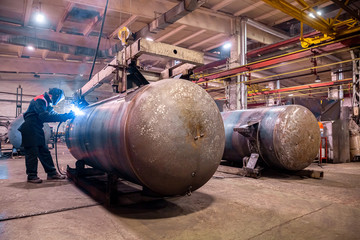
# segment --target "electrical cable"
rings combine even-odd
[[[97,54],[98,52],[101,39],[101,38],[103,31],[104,24],[107,10],[109,0],[107,0],[106,5],[104,11],[102,22],[102,23],[99,35],[97,46],[93,62],[91,70],[89,77],[89,82],[91,79],[94,68],[97,56]]]
[[[54,141],[55,149],[55,154],[56,164],[58,172],[62,175],[66,175],[65,173],[61,172],[60,168],[59,167],[58,161],[57,146],[58,132],[60,125],[64,122],[60,121],[57,127],[56,133],[55,136],[55,143]]]
[[[52,210],[40,212],[27,214],[11,216],[3,218],[0,218],[0,222],[12,220],[24,218],[38,216],[49,214],[50,214],[67,211],[74,210],[78,209],[91,207],[100,205],[100,203],[94,203],[92,204],[84,205],[73,207],[64,208]]]

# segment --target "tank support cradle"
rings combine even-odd
[[[67,165],[67,172],[66,172],[68,179],[75,183],[75,185],[86,192],[90,197],[99,202],[105,204],[106,207],[110,207],[120,205],[128,205],[142,202],[146,202],[159,199],[159,197],[147,196],[143,190],[141,186],[119,179],[118,175],[111,173],[106,173],[97,169],[90,167],[85,167],[85,162],[82,160],[78,160],[76,163],[76,168],[72,168]]]
[[[252,153],[250,157],[243,157],[243,167],[239,168],[235,166],[229,166],[223,165],[229,163],[226,161],[222,161],[220,166],[218,167],[217,171],[229,174],[237,175],[254,178],[260,178],[261,176],[262,170],[264,170],[264,175],[266,170],[266,176],[271,172],[275,172],[278,174],[284,174],[288,176],[298,176],[303,178],[307,178],[322,179],[324,175],[323,171],[308,169],[304,169],[299,171],[277,170],[270,169],[265,169],[257,164],[258,162],[259,154]]]
[[[263,168],[259,166],[256,166],[258,161],[259,155],[260,154],[254,153],[253,153],[249,156],[251,157],[244,157],[243,160],[243,166],[242,168],[245,174],[243,176],[255,178],[260,178],[261,176],[261,171]]]
[[[217,171],[225,173],[230,174],[238,175],[248,177],[255,178],[257,179],[261,177],[261,173],[264,168],[260,166],[257,164],[259,156],[260,155],[256,153],[252,153],[250,157],[244,157],[243,160],[243,167],[240,168],[232,166],[228,166],[222,165],[227,162],[222,161],[220,166],[218,167]]]

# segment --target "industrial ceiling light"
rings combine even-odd
[[[35,22],[37,22],[39,24],[44,24],[46,20],[45,15],[42,13],[41,8],[41,2],[39,1],[37,10],[34,17]]]
[[[45,22],[45,18],[44,13],[43,15],[40,11],[36,13],[35,18],[36,22],[40,24],[43,24]]]
[[[231,48],[232,44],[231,46],[231,43],[225,43],[223,46],[224,49],[228,49]]]
[[[152,38],[148,37],[146,37],[146,40],[149,41],[154,41]]]
[[[287,96],[293,96],[295,94],[290,94]]]
[[[312,18],[315,18],[315,15],[314,14],[310,12],[308,15]]]
[[[26,47],[28,50],[33,51],[35,50],[34,46],[30,45],[26,46]]]
[[[322,12],[321,11],[317,11],[317,15],[321,16],[322,14]]]
[[[318,83],[322,82],[321,81],[320,76],[319,78],[319,74],[318,76],[317,74],[315,82]]]

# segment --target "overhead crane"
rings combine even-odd
[[[304,0],[296,0],[293,4],[286,0],[262,0],[266,3],[275,8],[300,21],[301,23],[301,32],[300,39],[302,47],[306,48],[316,44],[319,44],[325,41],[345,36],[360,31],[360,14],[349,7],[349,0],[331,0],[340,7],[338,12],[334,18],[324,18],[321,13],[315,8],[327,1],[320,0],[311,3]],[[321,32],[323,35],[312,37],[304,37],[303,30],[303,23]],[[339,18],[344,9],[348,14],[348,19],[342,19]],[[296,7],[294,3],[297,3]]]

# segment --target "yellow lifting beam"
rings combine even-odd
[[[295,5],[294,3],[290,3],[286,0],[262,0],[266,3],[275,8],[280,10],[288,15],[293,17],[301,22],[301,35],[300,39],[302,47],[306,48],[313,45],[319,44],[325,41],[339,37],[359,31],[360,31],[359,18],[356,16],[354,17],[350,15],[348,19],[344,20],[340,20],[338,19],[344,9],[340,9],[335,17],[326,19],[319,14],[320,13],[313,8],[326,2],[323,0],[307,2],[304,0],[296,0]],[[324,36],[319,36],[312,38],[303,38],[303,24],[306,24],[311,27],[321,32]],[[340,6],[348,11],[350,11],[348,7],[349,0],[345,0],[341,1],[337,0],[333,0],[336,2],[341,2],[342,6]],[[296,2],[298,6],[295,6]]]

